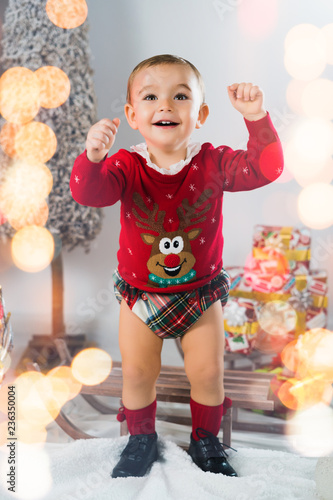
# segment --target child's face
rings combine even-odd
[[[202,103],[202,96],[198,81],[192,69],[186,66],[167,64],[145,68],[138,72],[133,81],[131,92],[131,104],[125,104],[125,111],[127,119],[131,127],[139,130],[149,147],[163,151],[176,151],[187,147],[191,135],[195,128],[200,128],[208,115],[208,106]]]

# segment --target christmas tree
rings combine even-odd
[[[47,16],[45,9],[45,0],[9,0],[3,27],[2,54],[1,64],[3,71],[16,66],[20,66],[35,71],[44,66],[54,66],[63,70],[69,78],[71,86],[70,95],[66,102],[59,107],[52,109],[41,108],[35,119],[50,126],[57,136],[57,151],[47,164],[53,175],[53,187],[48,199],[49,215],[46,226],[53,235],[59,235],[63,246],[70,250],[80,244],[88,251],[90,243],[101,229],[101,209],[79,206],[72,198],[69,188],[69,179],[74,160],[83,150],[88,129],[96,120],[96,100],[94,92],[92,70],[90,66],[90,54],[87,22],[75,29],[63,29],[54,25]],[[0,226],[0,235],[13,236],[13,230],[8,223]],[[0,169],[4,168],[1,161]]]
[[[48,108],[42,103],[32,122],[40,122],[50,127],[56,136],[57,146],[55,153],[46,164],[53,176],[53,187],[46,200],[49,212],[45,226],[55,238],[56,253],[51,264],[53,283],[53,323],[52,332],[54,336],[64,336],[63,309],[63,289],[61,248],[72,249],[80,245],[88,252],[91,242],[101,230],[102,209],[80,206],[72,198],[69,187],[70,174],[75,158],[84,150],[87,131],[96,120],[96,101],[93,84],[93,74],[90,65],[90,52],[88,40],[88,27],[87,22],[73,29],[64,29],[53,24],[46,13],[46,0],[9,0],[5,15],[3,30],[1,66],[3,72],[15,67],[27,68],[33,72],[49,66],[59,68],[67,75],[70,85],[70,94],[66,101],[58,107]],[[0,186],[12,166],[13,160],[6,155],[4,151],[0,151]],[[16,231],[8,221],[2,224],[0,223],[0,239],[12,238]],[[6,124],[4,115],[1,119],[1,128]]]

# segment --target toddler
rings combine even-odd
[[[122,149],[108,158],[120,123],[119,118],[99,120],[88,132],[85,151],[75,160],[70,185],[73,197],[79,204],[96,207],[110,206],[121,200],[121,227],[118,255],[118,267],[114,274],[116,296],[120,303],[119,342],[122,359],[123,383],[123,406],[118,416],[119,420],[126,418],[130,435],[129,441],[112,473],[112,477],[144,476],[158,457],[157,436],[155,429],[156,401],[155,384],[160,371],[163,339],[180,337],[184,356],[184,366],[191,388],[192,433],[188,452],[195,464],[203,470],[233,476],[238,476],[227,460],[227,454],[217,437],[223,415],[231,404],[231,399],[225,398],[223,383],[224,335],[223,308],[228,299],[229,277],[223,268],[222,203],[224,191],[245,191],[264,186],[277,178],[283,170],[283,157],[280,141],[263,104],[263,93],[259,87],[250,83],[234,83],[226,89],[232,106],[243,115],[249,134],[247,150],[233,150],[225,145],[215,148],[209,143],[201,144],[191,141],[192,133],[203,126],[209,114],[201,75],[194,65],[185,59],[170,55],[159,55],[145,60],[136,66],[129,78],[125,114],[130,127],[140,132],[145,142],[131,148],[132,152]]]

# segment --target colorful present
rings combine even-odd
[[[226,269],[231,278],[230,297],[234,297],[254,300],[261,304],[277,301],[288,304],[296,313],[296,322],[295,327],[291,330],[294,334],[298,335],[306,330],[319,327],[324,328],[327,324],[327,309],[328,301],[327,294],[328,290],[327,281],[327,271],[309,270],[307,274],[269,274],[265,275],[261,272],[258,274],[254,268],[227,267]]]
[[[250,299],[236,298],[230,298],[224,309],[224,325],[226,341],[226,350],[230,352],[235,352],[244,354],[248,354],[252,351],[254,341],[258,328],[257,315],[256,311],[258,302]]]
[[[279,265],[286,268],[286,271],[292,273],[305,274],[310,266],[310,262],[311,252],[310,248],[311,242],[311,236],[308,228],[299,228],[275,226],[256,225],[254,229],[253,240],[253,247],[252,252],[254,259],[260,261],[265,268],[266,261],[266,272],[269,265],[279,262]],[[280,255],[280,260],[277,259],[277,255]]]
[[[226,268],[231,280],[228,316],[225,323],[227,342],[227,351],[249,353],[253,348],[268,353],[279,352],[287,343],[306,331],[316,328],[325,328],[327,324],[328,287],[326,271],[310,270],[310,250],[311,238],[309,229],[275,226],[256,225],[254,229],[252,256],[247,259],[244,267],[236,266]],[[244,304],[234,299],[244,299],[252,302],[256,317],[250,322],[244,319]],[[232,315],[234,315],[237,324],[233,323]]]

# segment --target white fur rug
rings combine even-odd
[[[238,452],[230,451],[230,462],[239,474],[239,478],[234,478],[203,472],[194,465],[187,453],[170,441],[159,439],[161,457],[153,466],[149,475],[143,478],[112,479],[109,474],[117,462],[121,451],[127,442],[127,437],[77,440],[66,444],[52,444],[30,446],[18,443],[16,451],[16,494],[7,490],[6,475],[9,471],[8,458],[8,449],[3,446],[0,450],[0,499],[5,500],[16,498],[27,500],[208,500],[317,500],[314,473],[317,459],[300,457],[290,453],[241,447]]]

